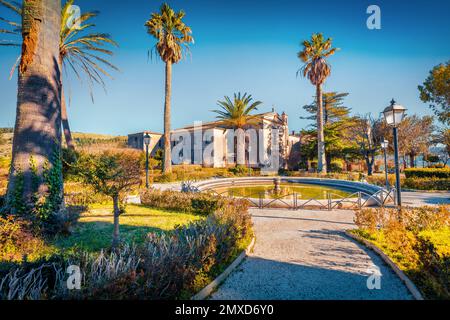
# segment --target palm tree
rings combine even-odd
[[[112,40],[109,34],[101,33],[86,33],[82,31],[95,27],[95,25],[89,21],[100,13],[96,11],[83,13],[78,17],[74,17],[70,7],[74,4],[74,0],[67,0],[61,11],[60,46],[59,61],[67,73],[67,69],[71,69],[81,82],[81,77],[80,73],[84,73],[87,77],[92,101],[93,101],[93,85],[96,83],[105,88],[104,76],[112,77],[105,69],[110,68],[117,70],[119,69],[98,54],[104,54],[111,57],[114,53],[104,47],[110,45],[117,47],[117,43]],[[62,88],[61,105],[61,113],[63,130],[67,146],[73,149],[74,145],[68,120],[64,91]],[[15,22],[0,18],[0,20],[8,24],[11,29],[0,29],[0,32],[11,34],[19,34],[22,27],[20,23]],[[22,8],[16,3],[0,0],[0,4],[21,16],[22,14]],[[20,46],[19,42],[4,40],[0,44],[6,46]],[[63,82],[62,72],[60,76],[61,86]],[[78,24],[80,27],[73,27]]]
[[[61,168],[56,162],[59,157],[61,144],[61,124],[60,107],[61,88],[59,80],[61,71],[58,59],[59,55],[59,41],[58,34],[61,23],[61,3],[57,0],[41,0],[35,1],[25,0],[23,5],[22,50],[19,68],[17,107],[13,140],[12,159],[6,204],[13,214],[23,211],[23,203],[35,204],[37,200],[47,196],[52,198],[52,208],[56,213],[61,207],[63,202],[62,181],[62,173]],[[51,169],[52,186],[50,186],[44,173]]]
[[[189,44],[194,42],[191,29],[182,21],[185,15],[184,11],[175,12],[168,4],[164,3],[161,7],[159,13],[152,13],[150,18],[145,24],[148,33],[157,39],[155,49],[158,53],[160,57],[165,63],[165,94],[164,117],[164,150],[163,173],[170,173],[172,170],[172,166],[170,142],[170,125],[171,103],[172,64],[178,63],[183,58],[183,49],[188,50]]]
[[[263,103],[260,101],[256,101],[252,103],[253,97],[245,93],[241,97],[241,93],[234,94],[234,99],[232,102],[229,96],[225,96],[223,101],[218,101],[217,103],[221,108],[221,110],[213,110],[213,112],[218,114],[217,118],[224,124],[233,128],[244,128],[252,125],[256,125],[260,119],[259,117],[249,114],[253,111],[257,110],[257,106]]]
[[[335,53],[338,49],[332,47],[332,39],[330,38],[325,40],[322,33],[312,34],[311,41],[307,40],[303,41],[303,51],[298,52],[298,56],[305,65],[298,71],[302,71],[302,75],[308,78],[312,84],[316,87],[317,115],[318,153],[318,173],[327,172],[325,152],[324,129],[323,103],[322,92],[322,85],[331,72],[331,68],[326,59]]]
[[[252,102],[252,96],[245,93],[241,97],[241,93],[234,94],[234,98],[232,102],[229,96],[224,96],[224,101],[218,101],[217,104],[222,108],[219,110],[213,110],[214,113],[219,114],[215,117],[225,126],[237,129],[244,129],[248,127],[257,125],[261,119],[260,117],[249,114],[253,111],[257,110],[257,107],[263,102],[259,101]],[[235,161],[239,162],[237,155],[239,155],[237,141],[238,143],[237,136],[234,141],[234,151],[236,156]],[[242,151],[242,156],[245,152],[245,141],[244,145],[240,146]],[[248,166],[247,157],[245,157],[246,166]]]

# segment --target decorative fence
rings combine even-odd
[[[395,189],[393,188],[389,190],[382,189],[375,193],[371,194],[362,191],[358,191],[344,197],[338,195],[328,191],[326,199],[319,199],[315,198],[305,199],[299,199],[299,193],[293,193],[276,196],[267,200],[264,193],[256,193],[245,196],[235,196],[239,198],[247,200],[251,206],[261,209],[268,208],[286,208],[294,210],[305,209],[320,209],[324,210],[341,209],[360,209],[366,206],[378,206],[383,207],[390,203],[396,204]],[[208,192],[223,196],[235,197],[232,191],[226,191],[219,193],[213,189],[205,189],[201,192]]]

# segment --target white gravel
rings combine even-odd
[[[333,212],[305,210],[295,211],[268,209],[263,210],[251,209],[255,226],[256,240],[254,251],[227,279],[210,299],[225,300],[231,299],[244,300],[275,299],[285,300],[298,299],[343,299],[347,300],[372,299],[412,299],[404,284],[382,261],[377,255],[345,236],[343,230],[354,228],[352,211],[337,210]],[[368,290],[367,279],[375,270],[375,265],[381,270],[381,289]]]

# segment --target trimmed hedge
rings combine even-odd
[[[409,168],[404,171],[405,173],[406,178],[435,178],[450,179],[450,170],[449,166],[444,168]]]
[[[402,187],[411,189],[422,190],[450,190],[450,178],[445,179],[439,178],[408,178],[403,180],[402,181]]]
[[[163,191],[151,189],[141,192],[141,203],[146,206],[169,210],[195,213],[203,215],[208,215],[225,206],[227,201],[224,198],[214,195],[203,193],[184,193],[173,191]]]

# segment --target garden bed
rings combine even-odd
[[[450,299],[450,206],[442,206],[440,207],[404,208],[399,212],[395,209],[365,209],[356,213],[355,222],[359,228],[350,232],[372,243],[391,259],[416,285],[425,299]]]
[[[218,203],[215,211],[208,214],[200,214],[188,208],[183,212],[176,212],[141,206],[130,205],[127,213],[121,216],[122,243],[120,247],[112,251],[105,247],[110,241],[111,215],[109,206],[94,205],[89,212],[83,213],[71,236],[57,238],[50,244],[59,249],[25,263],[17,262],[4,263],[0,271],[0,299],[171,299],[189,299],[224,271],[249,244],[253,236],[251,221],[246,202],[221,198],[209,199]],[[69,265],[79,266],[82,273],[81,290],[68,290],[66,282],[68,275],[66,271]],[[188,196],[193,204],[202,199],[195,199],[198,195],[193,194]]]

